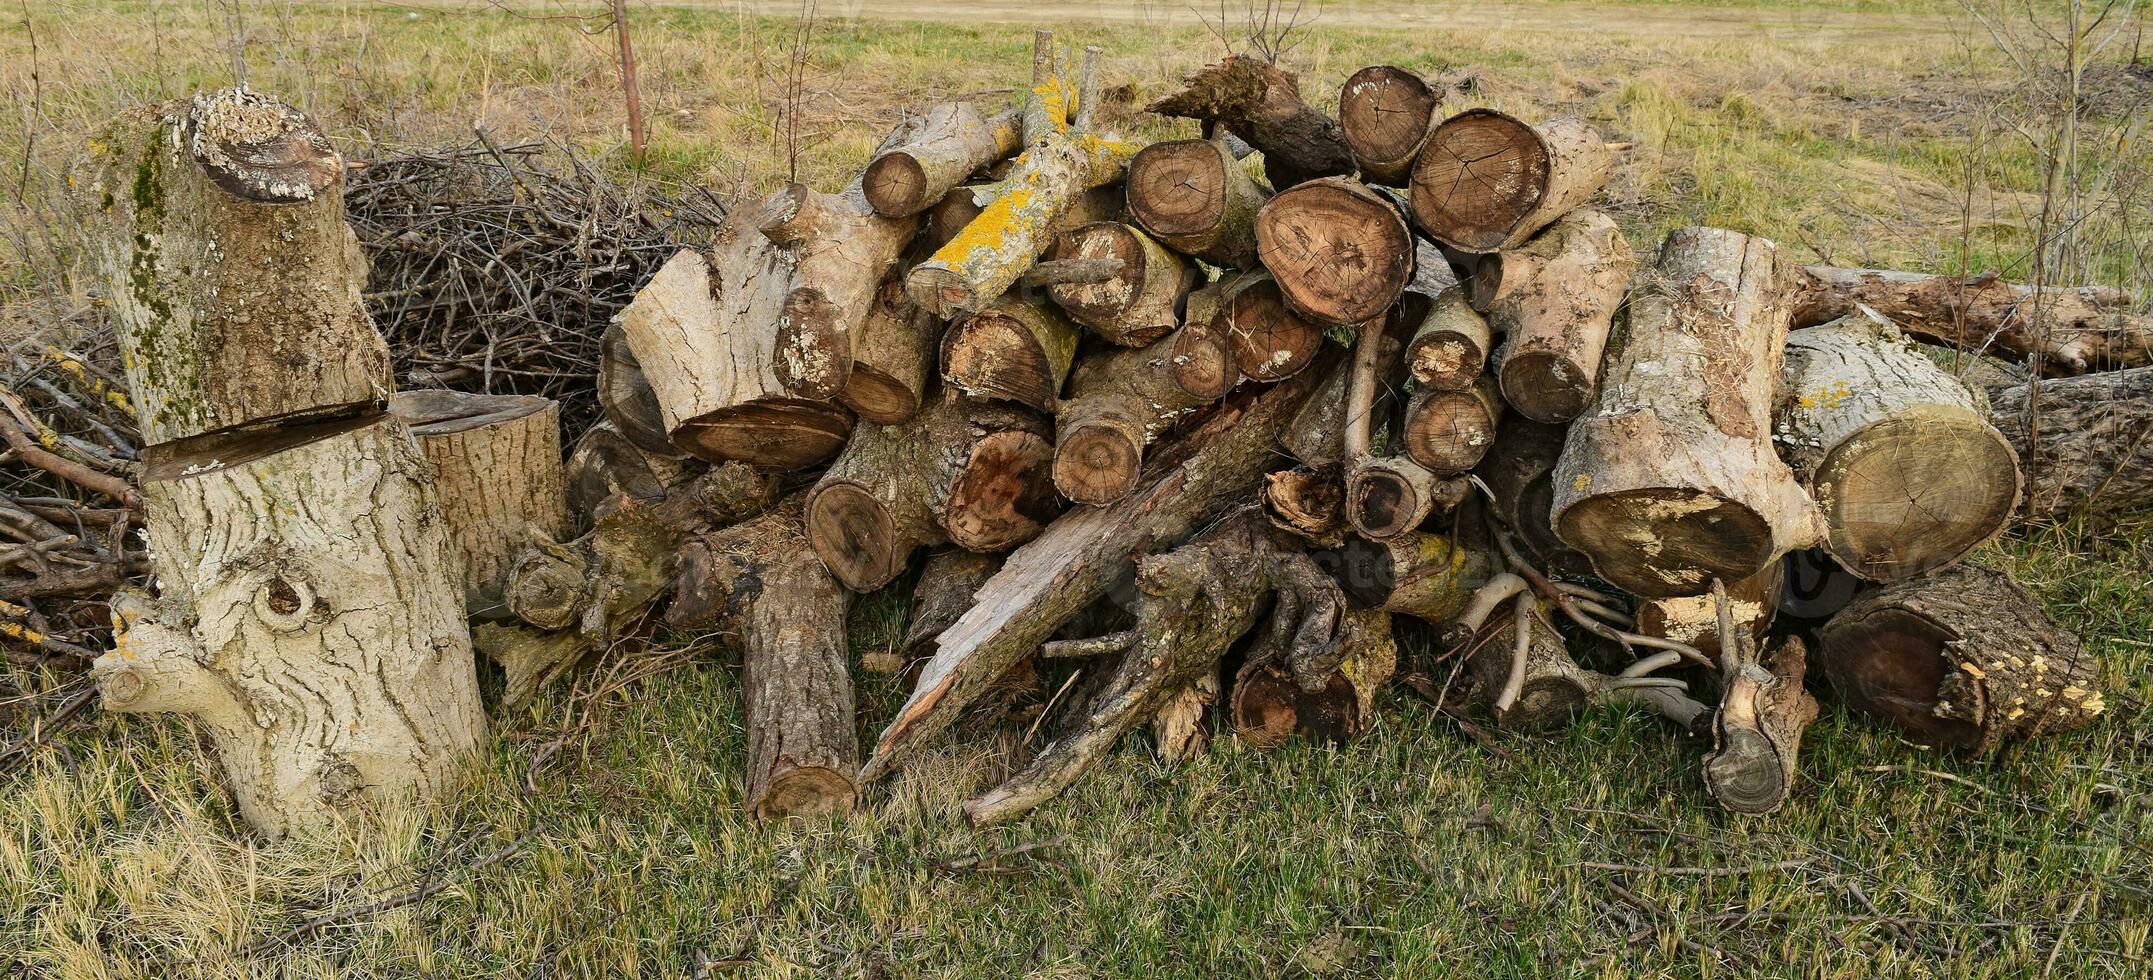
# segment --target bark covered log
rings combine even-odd
[[[1714,718],[1715,750],[1704,759],[1703,772],[1707,789],[1722,806],[1740,813],[1768,813],[1780,808],[1798,776],[1798,751],[1804,731],[1818,714],[1818,703],[1804,688],[1808,654],[1800,638],[1788,637],[1761,659],[1754,641],[1736,629],[1728,629],[1722,643],[1721,705]],[[1729,641],[1736,652],[1728,652]]]
[[[1773,242],[1730,231],[1689,227],[1671,233],[1661,252],[1654,277],[1630,298],[1625,330],[1609,356],[1595,406],[1574,423],[1552,478],[1552,525],[1562,541],[1589,557],[1600,578],[1645,598],[1700,594],[1716,579],[1732,581],[1751,577],[1788,550],[1814,545],[1823,535],[1815,505],[1772,449],[1770,412],[1779,378],[1788,314],[1785,298],[1791,269]]]
[[[146,523],[161,599],[126,595],[114,601],[116,649],[97,660],[93,673],[108,711],[186,713],[204,726],[245,821],[269,837],[327,827],[367,806],[437,796],[449,788],[486,736],[458,566],[428,478],[427,463],[403,423],[373,415],[253,433],[226,433],[151,454],[143,478]]]
[[[897,659],[886,668],[894,672],[933,654],[937,647],[937,637],[975,604],[979,588],[1002,568],[1003,556],[951,547],[936,553],[925,562],[913,591],[904,635],[896,651]]]
[[[1406,455],[1387,457],[1367,457],[1351,467],[1345,476],[1345,503],[1348,520],[1358,532],[1374,540],[1387,540],[1416,531],[1431,515],[1457,506],[1470,492],[1468,481],[1442,477]]]
[[[1339,583],[1355,606],[1412,616],[1434,624],[1446,624],[1465,610],[1475,590],[1485,583],[1495,567],[1490,556],[1437,533],[1418,532],[1379,542],[1351,537],[1340,548],[1318,555],[1318,560]]]
[[[1053,447],[1045,420],[1023,411],[946,393],[910,421],[895,425],[864,425],[806,497],[806,525],[812,548],[843,584],[857,591],[871,591],[898,577],[918,548],[949,541],[974,551],[1005,551],[1033,538],[1060,509],[1050,483]]]
[[[1288,304],[1305,318],[1329,326],[1352,326],[1373,319],[1394,304],[1413,277],[1416,245],[1403,213],[1393,200],[1348,176],[1311,180],[1279,192],[1264,205],[1256,218],[1255,233],[1261,258]]]
[[[1481,258],[1470,281],[1475,294],[1488,289],[1495,298],[1479,307],[1487,312],[1489,326],[1506,337],[1495,358],[1503,397],[1524,416],[1547,423],[1572,420],[1590,404],[1597,390],[1603,354],[1614,319],[1637,263],[1631,249],[1614,221],[1596,209],[1574,209],[1517,248]]]
[[[244,90],[221,90],[122,116],[101,138],[99,192],[109,225],[99,236],[94,257],[117,334],[136,420],[146,444],[153,445],[245,425],[352,411],[381,402],[393,389],[388,352],[362,304],[368,265],[343,212],[344,161],[312,119],[295,108]]]
[[[2097,287],[2031,287],[2006,283],[1992,273],[1964,277],[1880,270],[1811,266],[1802,271],[1794,301],[1794,327],[1821,325],[1851,314],[1864,304],[1898,323],[1908,333],[1949,347],[2038,365],[2043,375],[2069,375],[2153,364],[2153,314],[2133,312],[2133,299],[2126,291]]]
[[[1339,121],[1344,139],[1354,157],[1363,181],[1401,188],[1409,184],[1414,160],[1437,122],[1436,112],[1446,92],[1408,69],[1387,65],[1363,67],[1344,82],[1339,93]]]
[[[1353,174],[1356,165],[1338,123],[1301,100],[1296,76],[1258,58],[1233,55],[1186,78],[1184,89],[1147,105],[1147,112],[1215,122],[1263,153],[1270,186],[1282,190],[1312,179]]]
[[[1252,268],[1259,262],[1253,222],[1271,192],[1257,184],[1221,141],[1181,140],[1155,143],[1139,151],[1128,166],[1127,205],[1132,219],[1151,235],[1176,250],[1224,268]]]
[[[1136,490],[1144,451],[1183,418],[1222,397],[1228,389],[1218,382],[1234,377],[1234,365],[1224,337],[1215,332],[1201,331],[1185,336],[1178,332],[1139,349],[1118,349],[1093,355],[1077,366],[1056,415],[1053,475],[1055,484],[1070,500],[1099,507],[1114,502]]]
[[[840,193],[826,194],[795,183],[779,191],[765,206],[758,230],[792,258],[792,280],[779,313],[775,342],[775,375],[795,398],[831,400],[846,388],[855,358],[854,337],[875,310],[877,289],[921,226],[918,217],[893,218],[876,213],[866,200],[859,179]],[[890,139],[901,140],[905,131],[902,126]]]
[[[1053,304],[1009,294],[995,300],[982,309],[951,324],[940,340],[941,375],[949,386],[973,398],[1011,401],[1042,411],[1054,411],[1073,361],[1080,336],[1078,328]]]
[[[2005,388],[1993,395],[1991,419],[2011,442],[2026,473],[2025,513],[2038,517],[2057,517],[2069,512],[2116,513],[2153,507],[2153,366]]]
[[[1426,314],[1416,326],[1405,353],[1409,371],[1416,382],[1436,390],[1459,391],[1468,389],[1483,375],[1489,353],[1493,350],[1493,333],[1487,318],[1467,302],[1465,285],[1460,284],[1444,290],[1433,299]]]
[[[1793,333],[1788,338],[1782,381],[1786,400],[1776,423],[1784,457],[1816,501],[1826,526],[1823,548],[1848,570],[1873,581],[1892,581],[1928,573],[1959,560],[2004,529],[2017,503],[2021,482],[2017,456],[1966,386],[1906,341],[1892,324],[1862,312]]]
[[[940,323],[904,296],[901,276],[891,276],[878,287],[870,310],[856,331],[852,346],[853,366],[844,389],[836,397],[865,421],[884,424],[902,423],[917,412],[927,394],[929,382],[935,376]]]
[[[677,628],[714,626],[739,644],[743,654],[741,685],[747,740],[743,809],[757,819],[769,820],[851,810],[857,798],[858,745],[854,727],[854,696],[847,664],[846,611],[849,595],[808,549],[800,499],[795,496],[750,521],[692,539],[682,548],[677,594],[666,620]]]
[[[1281,650],[1276,654],[1249,658],[1237,673],[1231,696],[1231,717],[1236,737],[1256,747],[1275,746],[1294,734],[1317,744],[1344,744],[1362,735],[1375,721],[1374,697],[1396,672],[1398,649],[1392,633],[1390,613],[1379,610],[1343,610],[1337,613],[1335,630],[1327,643],[1304,650]],[[1266,649],[1275,650],[1284,644],[1273,643]]]
[[[1975,755],[1987,755],[2009,743],[2042,734],[2081,728],[2103,712],[2098,663],[2076,638],[2052,622],[2034,597],[2003,573],[1961,565],[1931,576],[1894,583],[1861,595],[1847,605],[1822,629],[1820,659],[1835,688],[1853,709],[1927,743]]]
[[[1410,209],[1419,226],[1437,241],[1466,253],[1490,253],[1514,247],[1597,193],[1613,174],[1615,156],[1590,125],[1579,119],[1565,118],[1534,126],[1495,110],[1482,108],[1459,113],[1440,124],[1428,138],[1415,161],[1409,195]]]
[[[1080,283],[1060,283],[1048,286],[1049,296],[1075,321],[1116,345],[1141,348],[1174,329],[1180,322],[1181,303],[1196,280],[1196,267],[1132,226],[1118,222],[1099,222],[1062,232],[1052,253],[1057,260],[1111,260],[1118,263],[1117,271],[1103,280]]]
[[[989,183],[960,185],[933,205],[923,215],[924,229],[920,244],[925,253],[931,255],[954,239],[984,211],[985,205],[979,200],[982,195],[992,202],[996,185]],[[1119,183],[1090,189],[1076,196],[1065,211],[1050,224],[1049,233],[1038,243],[1042,254],[1052,246],[1056,234],[1101,221],[1122,220],[1126,206],[1124,188]]]
[[[987,118],[971,103],[945,103],[929,108],[911,123],[911,130],[897,146],[879,152],[861,175],[865,198],[878,214],[894,217],[918,215],[981,169],[1016,152],[1022,137],[1019,114],[1012,110]]]
[[[466,606],[470,616],[501,614],[501,594],[512,559],[534,540],[559,540],[570,532],[559,441],[558,405],[550,399],[520,395],[492,395],[440,390],[401,392],[390,399],[390,412],[408,425],[434,472],[434,498],[450,535],[466,592]]]

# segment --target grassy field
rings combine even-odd
[[[2101,656],[2110,715],[2099,725],[1978,763],[1944,757],[1860,723],[1829,702],[1806,745],[1796,799],[1779,815],[1747,819],[1716,811],[1699,786],[1697,746],[1644,715],[1602,711],[1553,738],[1502,737],[1501,759],[1402,693],[1386,698],[1380,726],[1354,747],[1247,751],[1222,738],[1208,757],[1167,769],[1136,739],[1071,794],[1007,829],[968,830],[954,804],[1007,770],[1027,731],[980,718],[840,821],[756,827],[737,812],[742,732],[731,655],[712,637],[673,637],[497,721],[497,744],[445,811],[267,847],[248,842],[185,722],[97,717],[0,780],[0,976],[1175,976],[2139,976],[2153,930],[2153,770],[2153,520],[2025,530],[1978,556],[2015,573]],[[1805,259],[1932,269],[2023,268],[2045,181],[2039,143],[2018,127],[2030,73],[1953,4],[1818,3],[1461,5],[1454,20],[1401,4],[1332,4],[1285,58],[1314,99],[1361,65],[1387,60],[1470,85],[1454,104],[1586,113],[1612,138],[1636,142],[1610,194],[1615,213],[1641,245],[1677,224],[1710,223],[1770,235]],[[652,181],[752,193],[785,177],[789,153],[776,128],[793,25],[734,4],[634,8],[653,150],[638,168],[625,159],[610,36],[581,34],[560,5],[436,3],[267,3],[237,8],[248,82],[314,110],[355,156],[466,139],[473,124],[509,140],[551,133]],[[215,3],[36,3],[0,26],[0,80],[21,116],[0,121],[12,233],[0,256],[0,300],[13,305],[74,294],[65,205],[87,134],[120,106],[232,81],[234,19]],[[813,36],[800,176],[829,188],[855,167],[906,106],[956,96],[995,99],[1023,78],[1030,33],[1009,23],[902,21],[898,4],[828,4]],[[2123,207],[2091,209],[2067,273],[2146,288],[2153,251],[2139,244],[2151,70],[2129,64],[2140,12],[2084,72],[2086,159]],[[1123,124],[1149,133],[1185,131],[1128,111],[1221,48],[1178,4],[1025,4],[1074,40],[1106,47]],[[886,650],[901,629],[901,587],[855,604],[855,652]],[[863,673],[860,727],[877,732],[904,692]],[[7,680],[33,691],[60,680],[15,672]],[[24,721],[0,704],[9,737]]]

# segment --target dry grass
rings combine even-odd
[[[742,740],[734,676],[712,644],[684,642],[686,665],[635,683],[561,692],[499,722],[496,748],[445,812],[264,848],[247,843],[184,722],[99,717],[0,782],[0,976],[153,976],[903,976],[1627,976],[2139,976],[2153,922],[2147,837],[2149,695],[2153,695],[2153,525],[2035,531],[1983,555],[2016,571],[2102,657],[2112,720],[1982,764],[1939,757],[1828,710],[1810,740],[1795,803],[1773,818],[1740,819],[1712,810],[1697,785],[1699,750],[1637,714],[1596,713],[1557,739],[1507,739],[1525,762],[1501,763],[1410,700],[1387,701],[1379,729],[1352,750],[1220,751],[1172,770],[1132,743],[1080,789],[1015,827],[975,834],[955,820],[952,804],[1005,762],[1012,735],[979,727],[876,792],[851,821],[757,828],[737,814]],[[1356,66],[1390,60],[1472,85],[1458,102],[1588,114],[1614,138],[1638,141],[1611,195],[1635,241],[1696,221],[1766,233],[1807,256],[1911,267],[2001,264],[2024,250],[2037,162],[1992,131],[2017,79],[1971,26],[1949,16],[1845,13],[1843,5],[1469,8],[1458,25],[1387,34],[1350,25],[1411,11],[1341,3],[1290,58],[1310,93],[1328,92]],[[249,80],[314,110],[358,157],[388,146],[461,143],[475,122],[507,141],[553,134],[627,169],[609,40],[468,2],[246,5]],[[63,201],[84,136],[120,106],[231,80],[225,16],[212,3],[31,4],[39,76],[30,205],[12,215],[0,299],[72,296]],[[652,130],[645,179],[751,192],[783,173],[784,22],[711,8],[636,7],[637,43]],[[1023,77],[1029,38],[1020,27],[854,20],[826,2],[803,123],[828,136],[805,150],[802,176],[833,187],[910,104],[963,95],[993,100]],[[1113,27],[1067,24],[1064,37],[1107,45],[1123,104],[1138,103],[1217,50],[1207,33],[1173,6],[1132,4]],[[261,955],[242,952],[326,911],[357,908],[429,882],[441,890],[414,906],[355,916]],[[30,41],[17,18],[0,31],[0,86],[30,108]],[[902,599],[890,592],[858,604],[855,651],[889,645]],[[902,695],[886,680],[863,684],[862,728],[874,730]],[[2143,105],[2144,77],[2109,65],[2118,111]],[[25,130],[0,119],[0,171],[12,177]],[[1749,869],[1791,860],[1803,866],[1701,876],[1584,867]],[[948,863],[1030,842],[1050,845],[966,871]],[[1734,31],[1741,18],[1828,30]],[[474,872],[473,859],[522,839],[521,851]],[[1664,29],[1690,19],[1712,33],[1687,39]],[[2144,168],[2143,136],[2120,154]]]

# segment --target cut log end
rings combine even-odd
[[[1540,422],[1559,423],[1574,419],[1588,407],[1596,393],[1595,368],[1587,368],[1560,354],[1545,350],[1534,350],[1514,354],[1503,359],[1498,373],[1504,400],[1521,414]]]
[[[1070,500],[1094,506],[1103,506],[1122,499],[1135,489],[1140,475],[1143,442],[1141,429],[1126,419],[1098,418],[1062,434],[1055,451],[1053,470],[1055,484]]]
[[[1935,410],[1891,418],[1849,436],[1821,460],[1812,482],[1812,493],[1825,514],[1830,553],[1852,572],[1872,581],[1895,581],[1927,573],[1956,561],[1993,536],[2007,523],[2019,496],[2018,457],[1996,429],[1971,411],[1936,405]]]
[[[828,402],[799,399],[766,399],[719,410],[684,422],[672,432],[674,447],[709,462],[738,460],[780,471],[798,470],[829,460],[843,448],[852,428],[852,417],[841,406]]]
[[[823,766],[790,766],[770,775],[759,797],[751,802],[749,809],[755,820],[770,820],[813,817],[817,815],[849,812],[857,801],[858,787],[851,773]]]
[[[807,502],[805,522],[811,546],[820,555],[832,574],[852,590],[864,592],[879,588],[902,573],[916,542],[905,540],[890,509],[868,489],[849,483],[831,483],[817,489]]]
[[[1325,338],[1321,329],[1292,310],[1274,280],[1264,275],[1243,287],[1232,289],[1226,312],[1227,337],[1240,372],[1256,382],[1273,382],[1293,376],[1313,361]]]
[[[1454,476],[1472,469],[1486,454],[1496,439],[1499,406],[1492,393],[1484,390],[1448,391],[1425,389],[1417,394],[1409,405],[1404,426],[1404,449],[1410,458],[1440,476]]]
[[[862,176],[862,189],[869,204],[880,214],[901,216],[917,214],[935,202],[929,196],[933,189],[922,166],[909,152],[894,151],[877,156],[865,169]]]
[[[911,418],[920,408],[919,396],[912,384],[877,368],[856,361],[842,395],[843,403],[856,412],[861,419],[880,424],[896,424]]]
[[[1393,457],[1370,459],[1351,469],[1346,478],[1346,509],[1349,520],[1362,534],[1380,540],[1402,536],[1419,527],[1431,514],[1455,505],[1462,497],[1466,484],[1461,480],[1445,480],[1410,459]]]
[[[1192,321],[1174,335],[1171,350],[1172,363],[1171,372],[1174,382],[1191,396],[1208,400],[1224,397],[1240,379],[1240,372],[1227,331],[1212,322]]]
[[[1392,305],[1412,276],[1415,245],[1403,216],[1390,200],[1349,178],[1328,178],[1299,185],[1274,196],[1257,216],[1255,231],[1261,258],[1288,302],[1307,317],[1330,325],[1348,325],[1370,320]]]
[[[1131,214],[1148,230],[1163,236],[1201,235],[1215,228],[1224,217],[1227,158],[1211,145],[1198,139],[1156,143],[1138,152],[1130,164],[1128,203]]]
[[[1283,665],[1269,664],[1243,675],[1234,686],[1230,704],[1236,738],[1255,748],[1279,746],[1297,734],[1317,744],[1344,744],[1359,735],[1367,721],[1359,710],[1360,698],[1351,679],[1334,672],[1319,691],[1305,691]]]
[[[311,117],[294,107],[242,89],[229,89],[198,96],[189,107],[183,138],[192,157],[216,187],[246,200],[267,205],[307,202],[343,183],[344,161]]]
[[[961,547],[978,552],[1001,552],[1034,538],[1059,510],[1049,485],[1056,448],[1038,433],[1011,430],[986,434],[976,442],[963,470],[952,481],[949,502],[942,518],[949,540]]]
[[[1345,140],[1360,167],[1364,180],[1399,186],[1409,178],[1412,160],[1426,138],[1443,94],[1415,73],[1392,65],[1366,66],[1350,76],[1340,89],[1339,119]]]
[[[1732,582],[1749,578],[1777,557],[1771,527],[1747,506],[1684,487],[1635,490],[1587,497],[1562,512],[1556,532],[1563,542],[1594,542],[1591,563],[1599,577],[1638,596],[1649,598],[1695,595],[1709,589],[1713,578]]]
[[[1057,371],[1050,352],[1043,348],[1033,331],[1013,315],[990,307],[949,326],[942,343],[943,375],[950,384],[970,397],[1012,401],[1044,410],[1052,407],[1058,398],[1066,364]]]
[[[1446,243],[1474,253],[1499,249],[1515,229],[1540,203],[1551,162],[1545,144],[1533,128],[1514,118],[1493,111],[1476,110],[1458,115],[1440,125],[1428,139],[1414,167],[1411,205],[1424,226]]]

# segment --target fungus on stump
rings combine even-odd
[[[108,711],[185,713],[204,725],[245,821],[271,838],[328,826],[363,807],[437,795],[450,787],[485,735],[471,642],[464,615],[462,574],[432,490],[427,464],[402,421],[377,415],[250,433],[227,433],[150,449],[142,484],[147,534],[162,598],[123,596],[114,601],[116,646],[92,670]]]
[[[1255,183],[1221,140],[1178,140],[1154,143],[1137,152],[1129,164],[1126,195],[1129,214],[1147,233],[1170,247],[1222,268],[1251,268],[1259,263],[1253,222],[1271,192]]]
[[[557,540],[570,532],[559,441],[557,403],[542,397],[431,390],[399,393],[390,399],[390,412],[407,424],[434,471],[435,498],[459,557],[469,614],[476,616],[501,612],[501,594],[512,559],[534,539]]]
[[[1593,128],[1580,119],[1565,118],[1534,126],[1492,109],[1478,108],[1463,112],[1441,123],[1427,139],[1414,163],[1408,202],[1417,224],[1437,241],[1463,252],[1486,253],[1512,248],[1574,208],[1588,201],[1612,176],[1615,156]]]
[[[1816,501],[1826,526],[1823,548],[1847,570],[1873,581],[1893,581],[1928,573],[1955,562],[2003,530],[2017,504],[2021,482],[2017,456],[2003,435],[1990,423],[1967,387],[1904,339],[1892,324],[1863,311],[1788,335],[1782,384],[1787,395],[1777,425],[1783,455]]]
[[[2003,573],[1961,564],[1931,576],[1889,584],[1855,598],[1822,629],[1820,659],[1837,692],[1857,711],[1927,743],[1979,756],[2026,737],[2081,728],[2102,712],[2097,660],[2073,636],[2050,621],[2037,600]]]
[[[355,235],[343,218],[344,161],[311,118],[292,107],[244,90],[223,90],[123,116],[105,133],[100,190],[111,227],[100,238],[96,261],[120,344],[134,410],[145,444],[153,445],[245,425],[302,420],[380,403],[393,389],[388,353],[362,305],[368,266]]]
[[[1770,415],[1779,378],[1788,318],[1786,298],[1790,269],[1775,243],[1719,228],[1684,228],[1671,232],[1660,254],[1655,276],[1631,297],[1623,332],[1609,355],[1598,400],[1572,427],[1552,477],[1552,525],[1562,541],[1587,556],[1598,576],[1642,598],[1700,594],[1716,579],[1734,581],[1754,575],[1787,551],[1818,543],[1824,530],[1814,504],[1772,448]]]

